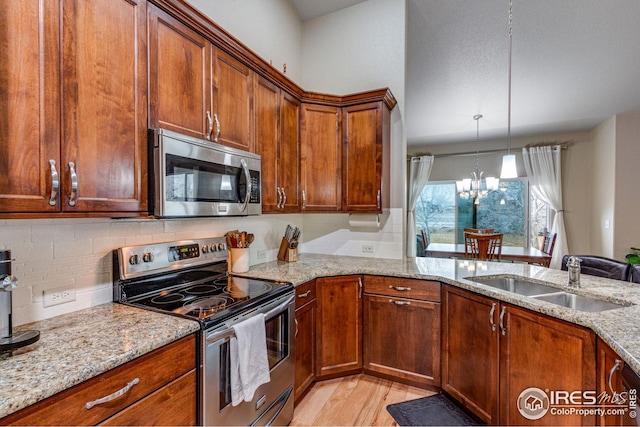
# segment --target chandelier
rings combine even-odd
[[[499,178],[491,177],[486,177],[484,181],[482,180],[484,172],[479,170],[479,120],[483,117],[480,113],[472,117],[476,122],[476,167],[475,171],[470,173],[471,177],[456,181],[456,189],[462,199],[466,199],[473,198],[475,204],[479,204],[479,198],[484,197],[490,192],[499,189]]]

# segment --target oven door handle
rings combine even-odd
[[[211,343],[227,338],[235,337],[235,332],[232,326],[219,332],[214,333],[206,338],[206,343]],[[265,321],[269,320],[282,312],[294,301],[295,295],[293,295],[281,304],[265,313],[264,312]]]

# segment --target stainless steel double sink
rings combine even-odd
[[[555,304],[580,311],[593,312],[597,312],[625,307],[625,305],[587,296],[579,295],[563,291],[555,287],[546,285],[523,278],[511,277],[468,277],[464,279],[495,288]]]

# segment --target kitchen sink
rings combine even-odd
[[[524,279],[525,278],[501,277],[494,278],[474,277],[469,277],[465,279],[475,282],[525,296],[532,296],[560,292],[560,289]]]
[[[624,305],[590,297],[563,292],[558,292],[553,294],[534,296],[534,298],[543,301],[582,311],[593,312],[597,312],[614,309],[625,307]]]

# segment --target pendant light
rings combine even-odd
[[[511,153],[511,107],[512,75],[512,0],[509,0],[509,50],[508,73],[508,116],[507,139],[507,154],[503,156],[501,172],[500,178],[503,179],[514,178],[518,177],[517,173],[516,160],[515,155]]]
[[[476,134],[476,166],[475,171],[470,173],[472,178],[466,178],[462,180],[456,181],[456,189],[457,191],[463,199],[473,198],[475,204],[479,204],[479,198],[487,195],[491,191],[496,191],[499,187],[499,178],[491,177],[487,177],[483,184],[482,177],[484,172],[479,170],[479,120],[483,117],[480,113],[472,117],[476,122],[477,133]]]

